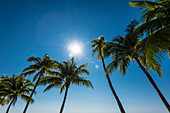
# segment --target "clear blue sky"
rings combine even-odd
[[[115,100],[111,93],[111,92],[105,77],[101,62],[96,59],[96,56],[92,57],[91,54],[92,49],[91,46],[90,41],[102,35],[104,35],[107,41],[111,41],[112,38],[117,35],[124,35],[126,27],[129,23],[129,22],[135,18],[139,20],[139,13],[137,9],[133,8],[128,5],[129,0],[0,0],[0,53],[1,51],[0,60],[0,75],[7,74],[12,75],[13,73],[20,74],[22,69],[31,64],[25,61],[29,56],[37,56],[42,57],[46,52],[54,59],[60,62],[64,60],[70,60],[69,53],[67,46],[75,40],[83,46],[83,55],[75,57],[77,64],[88,63],[88,68],[91,73],[87,78],[91,80],[94,86],[94,89],[83,87],[71,86],[68,93],[68,97],[65,106],[64,113],[119,113],[119,110]],[[114,87],[127,112],[128,113],[167,113],[166,109],[156,92],[149,82],[144,73],[140,69],[136,62],[132,62],[128,69],[127,74],[123,77],[117,69],[112,75],[111,78]],[[63,98],[63,94],[59,95],[59,89],[53,89],[49,92],[43,93],[44,87],[41,86],[37,88],[38,93],[34,96],[35,100],[35,103],[29,106],[28,113],[57,113],[61,105]],[[161,78],[152,71],[150,72],[153,78],[169,102],[170,102],[170,79],[169,72],[170,63],[168,57],[166,56],[162,63],[164,76]],[[21,113],[23,110],[26,103],[23,100],[19,99],[15,107],[11,107],[10,113]],[[0,107],[0,113],[5,113],[7,106]],[[106,59],[107,64],[111,61]],[[98,64],[98,68],[94,67]]]

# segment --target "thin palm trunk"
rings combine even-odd
[[[170,113],[170,106],[168,102],[165,98],[164,95],[163,95],[154,81],[151,76],[145,68],[141,63],[138,58],[135,58],[135,60],[136,60],[140,67],[146,75],[150,82],[157,92],[161,99],[164,104]]]
[[[9,105],[7,109],[6,113],[8,113],[11,106],[15,99],[13,99]]]
[[[119,101],[118,95],[117,95],[115,90],[114,89],[109,76],[105,65],[104,59],[101,54],[101,52],[100,50],[100,54],[102,61],[103,66],[105,73],[107,79],[111,90],[116,100],[118,105],[121,112],[121,113],[125,113],[125,111],[120,100]]]
[[[32,92],[27,103],[23,112],[24,113],[26,113],[28,106],[34,93],[36,88],[37,87],[39,82],[41,78],[41,74],[38,79]]]
[[[6,96],[4,96],[1,101],[0,104],[2,103]]]
[[[63,102],[59,113],[62,113],[64,108],[65,103],[68,91],[68,88],[70,87],[66,86],[66,89]]]

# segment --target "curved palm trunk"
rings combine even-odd
[[[103,66],[105,73],[107,79],[111,90],[116,100],[118,105],[121,112],[121,113],[125,113],[125,111],[123,107],[121,102],[118,97],[115,90],[114,89],[109,76],[105,65],[104,59],[101,54],[101,50],[100,53],[100,54],[102,61]]]
[[[62,113],[64,108],[65,103],[68,91],[68,88],[70,87],[66,86],[66,89],[63,102],[59,113]]]
[[[161,99],[164,104],[170,113],[170,106],[168,102],[165,98],[164,95],[163,95],[154,81],[151,76],[145,68],[141,63],[138,58],[135,58],[135,60],[136,60],[140,67],[146,75],[150,82],[157,92]]]
[[[34,92],[35,92],[36,87],[37,87],[39,82],[41,78],[41,76],[39,76],[39,77],[32,92],[27,103],[23,112],[24,113],[26,113],[28,106],[32,97]]]
[[[14,98],[9,105],[7,109],[6,113],[8,113],[11,106],[14,101]]]

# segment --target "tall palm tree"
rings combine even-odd
[[[155,55],[155,54],[151,52],[149,56],[145,55],[143,50],[141,50],[141,44],[142,40],[139,40],[139,37],[133,37],[133,33],[135,29],[135,26],[139,23],[134,20],[131,23],[126,30],[128,34],[125,35],[125,37],[117,36],[119,37],[114,38],[112,42],[108,42],[105,50],[106,52],[105,56],[108,57],[108,56],[112,56],[113,60],[108,66],[108,70],[110,73],[115,69],[116,69],[118,66],[120,71],[124,76],[126,73],[127,68],[129,65],[131,60],[135,60],[138,64],[149,80],[152,85],[155,89],[160,97],[162,101],[170,113],[170,107],[167,100],[166,100],[164,96],[154,81],[149,73],[146,68],[151,69],[159,74],[159,76],[162,76],[162,71],[161,66],[159,62],[161,58],[161,52],[159,55]]]
[[[138,28],[134,31],[137,33],[132,33],[136,35],[138,34],[142,35],[145,33],[149,34],[148,35],[143,42],[143,44],[142,48],[146,50],[146,48],[149,50],[144,52],[146,53],[151,50],[155,52],[155,53],[159,53],[161,51],[168,51],[169,53],[169,59],[170,57],[170,1],[168,0],[156,0],[152,1],[133,1],[128,3],[133,7],[135,7],[139,8],[140,11],[141,9],[141,16],[144,21],[145,22],[138,26]],[[151,46],[155,46],[153,47],[158,49],[154,50],[156,49],[153,50],[152,48],[154,48]]]
[[[60,111],[60,113],[64,112],[63,111],[66,100],[67,94],[68,94],[68,90],[71,84],[80,85],[84,85],[88,87],[92,87],[93,89],[93,87],[90,81],[86,79],[85,80],[82,76],[81,78],[80,75],[88,75],[90,74],[88,70],[86,69],[85,69],[87,65],[88,64],[84,64],[78,67],[77,66],[76,62],[74,60],[74,56],[71,60],[71,62],[67,61],[66,61],[59,63],[58,62],[57,68],[58,66],[58,71],[56,72],[50,72],[51,76],[47,76],[41,79],[40,85],[41,84],[42,84],[46,85],[47,83],[49,84],[47,88],[44,91],[44,92],[51,89],[51,88],[55,87],[59,87],[61,88],[60,93],[61,94],[65,88],[65,93],[64,98]]]
[[[102,62],[105,73],[107,79],[111,90],[116,100],[118,105],[121,112],[121,113],[125,113],[125,111],[120,100],[119,99],[117,94],[116,93],[116,92],[113,87],[112,83],[110,79],[109,74],[107,71],[105,64],[105,62],[103,56],[104,50],[103,52],[104,48],[104,47],[106,43],[106,42],[103,36],[99,37],[98,39],[94,39],[91,43],[93,44],[92,47],[95,47],[92,54],[93,56],[97,51],[97,56],[98,60],[102,60]]]
[[[29,66],[23,70],[21,71],[23,72],[22,75],[28,76],[26,75],[31,75],[35,74],[33,80],[34,82],[38,77],[38,79],[35,84],[35,86],[30,96],[30,98],[27,103],[23,112],[24,113],[26,113],[28,106],[33,95],[37,86],[38,85],[41,78],[42,76],[43,78],[44,74],[48,74],[52,68],[53,69],[56,68],[56,62],[55,64],[54,60],[50,59],[52,58],[47,55],[49,54],[45,54],[44,58],[42,59],[38,57],[30,57],[26,60],[33,63],[34,64]]]
[[[14,106],[17,101],[18,97],[21,97],[23,100],[28,101],[29,97],[29,96],[25,94],[31,94],[29,93],[33,90],[30,87],[34,86],[34,83],[27,79],[26,79],[22,76],[17,76],[14,74],[13,76],[5,79],[4,78],[2,82],[5,87],[5,88],[0,90],[0,92],[4,92],[7,97],[10,101],[10,103],[6,111],[6,113],[8,113],[10,108],[13,103]],[[29,102],[33,103],[34,101],[31,97],[31,101]]]

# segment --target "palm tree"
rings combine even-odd
[[[133,33],[135,29],[135,26],[139,23],[134,20],[131,23],[126,30],[128,34],[123,37],[119,36],[115,38],[114,38],[112,42],[108,42],[105,50],[106,52],[105,56],[108,57],[108,56],[112,56],[113,60],[108,66],[108,70],[110,73],[119,66],[120,73],[121,72],[124,76],[126,73],[127,68],[129,65],[131,60],[135,60],[138,64],[149,80],[152,85],[155,89],[166,107],[170,113],[170,107],[167,101],[163,95],[149,73],[146,68],[151,69],[159,74],[159,76],[162,76],[162,71],[161,66],[159,62],[161,58],[161,52],[159,55],[155,55],[155,54],[151,52],[149,56],[145,55],[144,56],[144,51],[141,50],[141,42],[144,40],[139,40],[139,37],[132,37],[134,36]]]
[[[29,97],[29,96],[25,94],[31,94],[29,93],[33,90],[30,87],[34,86],[34,82],[33,84],[30,80],[26,79],[22,76],[17,76],[14,74],[13,76],[5,79],[4,78],[2,82],[5,87],[5,88],[0,90],[1,94],[3,92],[5,92],[5,96],[7,96],[7,97],[10,101],[10,103],[6,111],[6,113],[8,113],[10,108],[13,103],[14,106],[17,101],[18,97],[21,97],[23,100],[28,101]],[[29,102],[33,103],[34,101],[31,97],[31,101]]]
[[[168,51],[169,53],[169,59],[170,57],[170,19],[170,1],[168,0],[156,0],[152,1],[133,1],[128,3],[133,7],[136,7],[140,9],[141,11],[142,16],[141,16],[144,21],[145,22],[138,26],[138,28],[134,31],[137,33],[132,33],[136,35],[140,33],[140,35],[146,33],[148,34],[148,37],[145,38],[145,40],[143,40],[143,44],[142,49],[146,51],[145,52],[146,53],[149,51],[152,51],[156,53],[158,53],[161,51]],[[158,48],[155,50],[153,51],[153,47],[154,45],[154,48]],[[145,50],[147,48],[148,51]]]
[[[30,96],[30,98],[27,103],[23,112],[24,113],[26,113],[26,111],[30,102],[31,97],[32,99],[33,93],[34,93],[37,86],[38,85],[41,78],[42,76],[43,78],[44,74],[48,74],[50,71],[50,69],[52,69],[56,68],[56,63],[51,59],[52,58],[47,55],[49,54],[45,54],[44,58],[42,59],[38,57],[29,57],[27,60],[27,61],[32,62],[33,62],[33,65],[28,66],[28,67],[21,71],[23,72],[22,75],[28,76],[26,75],[31,75],[35,74],[33,80],[34,82],[38,77],[38,80],[37,80],[34,88]]]
[[[121,112],[121,113],[125,113],[125,111],[120,100],[119,101],[118,95],[117,95],[115,90],[114,89],[110,79],[109,74],[107,71],[105,64],[105,62],[103,56],[104,50],[103,52],[104,48],[105,44],[106,44],[105,40],[103,36],[99,37],[98,39],[94,39],[91,43],[93,43],[92,47],[96,47],[95,48],[93,51],[92,55],[94,55],[97,51],[97,56],[98,60],[101,60],[102,58],[102,62],[105,73],[107,79],[111,90],[116,100],[118,105]]]
[[[71,84],[80,85],[84,85],[88,87],[92,87],[93,89],[93,87],[90,81],[79,76],[80,75],[88,75],[90,74],[88,70],[86,69],[85,69],[87,65],[88,64],[84,64],[78,67],[77,66],[76,62],[74,60],[74,56],[71,60],[71,62],[67,61],[66,61],[59,63],[58,62],[57,68],[58,66],[58,70],[59,71],[55,72],[48,73],[52,75],[50,76],[49,76],[42,78],[40,84],[42,84],[46,85],[47,83],[49,84],[47,88],[44,91],[44,92],[51,89],[51,88],[55,87],[59,87],[61,88],[60,93],[61,94],[65,88],[65,93],[64,98],[60,111],[60,113],[64,112],[63,111],[66,100],[67,94],[68,94],[68,90]]]

